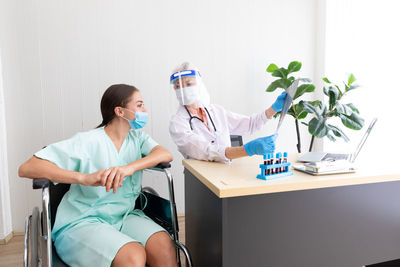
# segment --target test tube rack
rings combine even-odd
[[[293,171],[289,171],[289,166],[292,164],[289,162],[282,162],[280,163],[264,164],[260,164],[259,166],[261,170],[261,174],[257,175],[258,180],[259,179],[266,180],[270,180],[278,178],[280,178],[293,175]],[[264,162],[267,160],[272,160],[273,163],[275,161],[273,157],[267,159],[266,155],[264,155]],[[281,171],[276,171],[279,170]]]

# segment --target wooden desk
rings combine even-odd
[[[231,165],[226,164],[193,160],[184,160],[185,174],[185,218],[186,244],[192,254],[194,266],[198,267],[207,266],[241,267],[246,266],[286,266],[325,267],[360,266],[400,258],[400,169],[388,165],[384,168],[364,162],[356,173],[339,175],[313,176],[295,170],[293,176],[267,181],[256,179],[256,175],[260,173],[259,165],[263,157],[255,156],[234,160]],[[294,163],[297,155],[290,156],[288,161]]]

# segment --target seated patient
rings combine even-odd
[[[127,85],[119,84],[110,86],[104,93],[101,102],[102,123],[95,129],[77,134],[69,139],[52,144],[37,152],[19,168],[19,176],[33,178],[45,178],[57,183],[71,183],[70,189],[63,198],[58,208],[55,224],[52,230],[52,236],[57,251],[62,260],[70,266],[145,266],[146,263],[152,267],[161,266],[177,266],[176,256],[173,242],[167,232],[149,218],[140,210],[134,210],[135,201],[141,191],[142,170],[156,165],[161,162],[172,162],[172,155],[143,131],[135,131],[146,124],[147,114],[141,94],[137,88]]]
[[[219,105],[210,104],[210,97],[207,89],[203,82],[199,70],[187,62],[185,62],[174,70],[170,78],[171,87],[175,91],[179,104],[177,112],[170,120],[169,132],[178,149],[185,158],[189,158],[201,160],[212,161],[229,162],[233,159],[255,155],[263,155],[274,152],[276,135],[269,136],[258,138],[247,143],[243,146],[237,147],[231,147],[230,135],[249,135],[260,129],[266,123],[278,112],[281,111],[286,97],[286,91],[279,96],[271,107],[251,116],[247,116],[231,112]],[[242,100],[241,105],[247,102]]]

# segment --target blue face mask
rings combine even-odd
[[[140,112],[138,111],[133,114],[135,114],[135,120],[129,120],[123,117],[121,117],[128,121],[129,124],[132,129],[138,129],[142,128],[146,125],[148,118],[148,113],[144,112]],[[124,108],[126,110],[132,113],[133,113],[133,112],[129,110]]]

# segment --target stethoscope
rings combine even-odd
[[[186,106],[184,106],[190,118],[189,120],[189,124],[192,131],[193,130],[192,123],[192,119],[197,119],[204,123],[205,125],[205,122],[203,120],[196,116],[192,116],[190,112],[189,111]],[[213,126],[215,132],[217,131],[214,123],[206,107],[204,107],[205,110]]]

